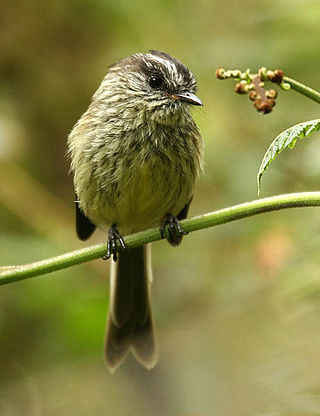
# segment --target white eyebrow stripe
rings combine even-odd
[[[148,66],[152,66],[152,62],[157,62],[161,65],[167,68],[172,77],[177,83],[178,85],[183,83],[184,79],[183,74],[179,73],[175,64],[169,60],[162,57],[150,54],[146,54],[146,56],[151,59],[145,60],[145,61]]]

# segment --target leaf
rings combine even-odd
[[[293,149],[298,139],[306,138],[315,132],[320,130],[320,119],[317,119],[305,122],[293,126],[289,128],[277,136],[271,144],[266,152],[260,165],[257,176],[258,196],[260,192],[261,179],[264,173],[267,169],[273,160],[286,148]]]

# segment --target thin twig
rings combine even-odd
[[[288,77],[284,76],[283,81],[286,83],[290,84],[291,88],[292,89],[306,96],[316,102],[320,104],[320,93],[317,91],[295,80]]]

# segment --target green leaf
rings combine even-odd
[[[293,149],[298,139],[306,138],[315,132],[320,130],[320,119],[313,120],[298,124],[291,127],[286,130],[276,137],[267,150],[260,165],[257,176],[258,196],[260,192],[261,179],[265,171],[266,171],[270,164],[278,155],[281,152],[286,148]]]

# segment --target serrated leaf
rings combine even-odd
[[[320,119],[317,119],[305,122],[293,126],[289,128],[277,136],[271,144],[267,150],[260,165],[257,176],[258,196],[260,192],[261,179],[264,173],[267,169],[271,163],[284,149],[288,148],[293,149],[298,139],[302,139],[308,137],[315,132],[320,130]]]

